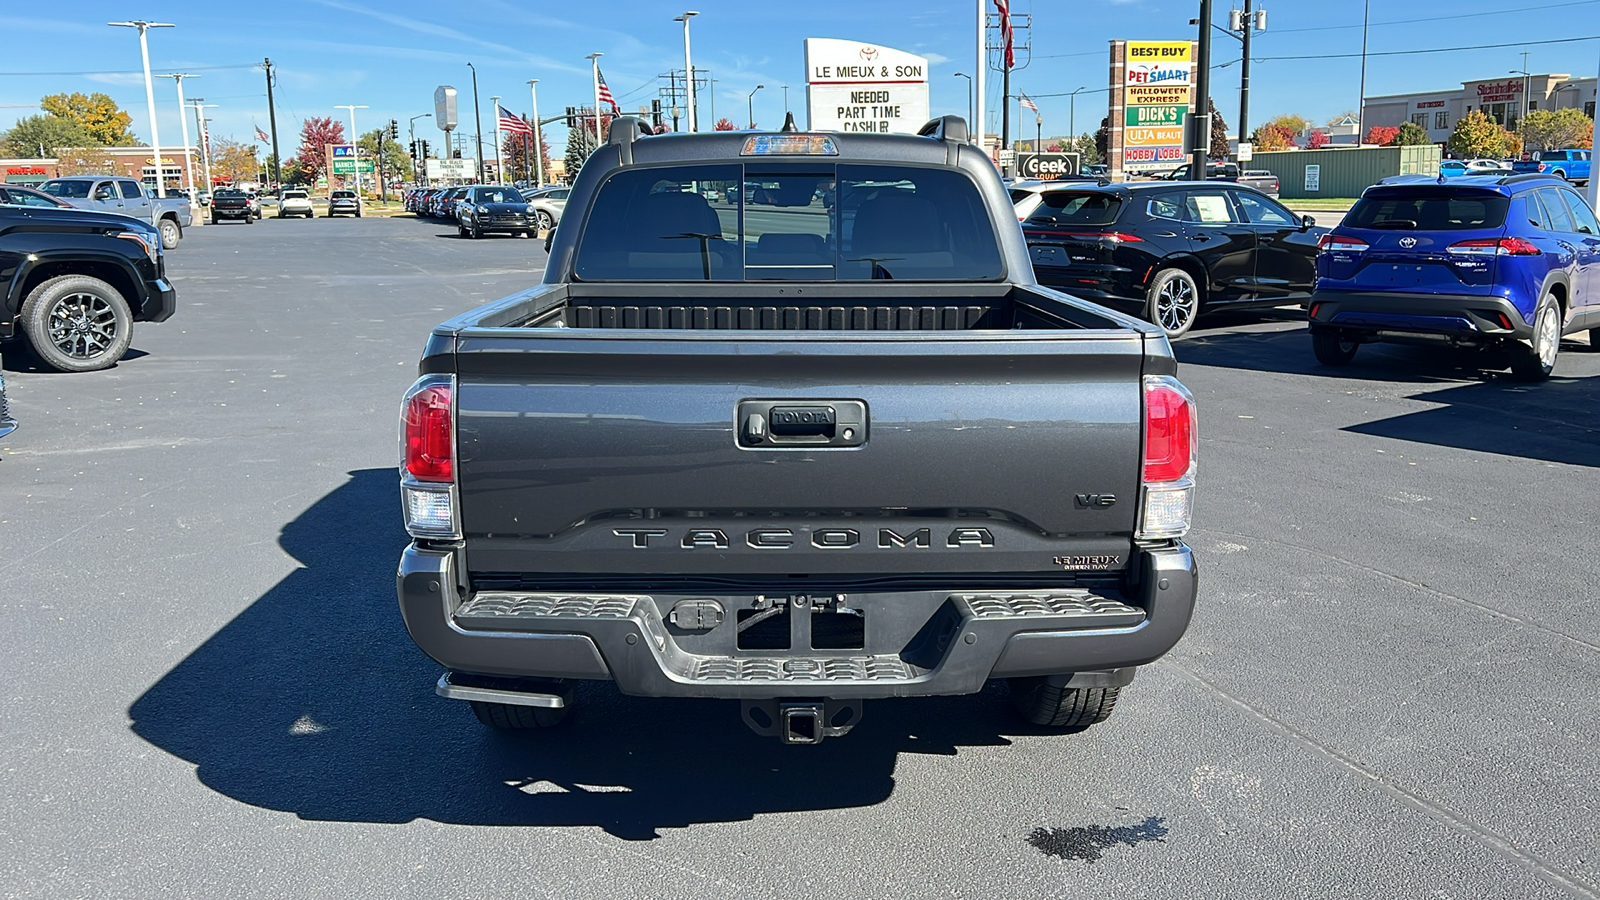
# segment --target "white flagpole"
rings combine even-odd
[[[537,104],[536,87],[538,79],[533,79],[529,81],[534,134],[531,138],[536,160],[536,184],[538,188],[544,188],[544,161],[542,155],[542,131],[539,121]]]
[[[604,54],[596,52],[588,56],[592,63],[592,83],[594,99],[594,125],[596,148],[602,143],[601,134],[601,122],[599,102],[599,81],[598,58]]]
[[[497,184],[505,184],[503,164],[501,156],[501,137],[499,96],[495,94],[492,98],[495,114],[495,127],[494,131]]]
[[[985,75],[987,66],[986,53],[986,4],[989,0],[977,0],[976,73],[976,103],[975,122],[969,124],[973,141],[981,151],[988,153],[984,143],[985,123]]]

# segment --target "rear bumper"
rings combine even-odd
[[[1368,292],[1316,291],[1309,300],[1311,328],[1334,327],[1342,330],[1376,334],[1382,332],[1445,336],[1469,340],[1528,339],[1533,329],[1516,305],[1502,297],[1462,294],[1423,294],[1399,292]],[[1500,316],[1511,325],[1505,328]]]
[[[237,218],[254,217],[255,213],[247,207],[233,208],[224,208],[213,205],[211,208],[211,215],[216,218]]]
[[[1190,549],[1182,545],[1140,554],[1137,589],[1123,596],[1079,589],[920,591],[890,595],[852,594],[844,601],[865,610],[869,637],[863,650],[814,650],[806,640],[802,649],[705,652],[709,636],[683,630],[663,613],[683,598],[633,593],[547,594],[491,591],[464,598],[458,591],[452,553],[410,546],[402,557],[397,578],[399,605],[410,636],[426,654],[453,671],[545,679],[614,680],[623,693],[640,696],[760,699],[817,695],[835,699],[972,694],[992,678],[1102,671],[1148,664],[1166,654],[1187,630],[1197,595],[1197,569]],[[875,616],[900,619],[910,637],[896,650],[870,637]],[[732,610],[717,629],[736,629]]]

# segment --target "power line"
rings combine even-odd
[[[73,76],[108,75],[143,75],[142,70],[105,70],[51,72],[0,72],[0,77]],[[195,71],[210,71],[254,68],[254,65],[225,65],[223,66],[189,66],[185,68]]]
[[[1449,20],[1509,14],[1526,14],[1528,10],[1519,8],[1460,14],[1453,13],[1445,17]],[[1319,31],[1358,29],[1364,27],[1358,24],[1284,29],[1273,29],[1273,33],[1280,34]],[[1370,23],[1369,27],[1424,23],[1438,23],[1442,17],[1433,17]],[[1600,2],[1600,0],[1572,0],[1572,2],[1546,3],[1540,6],[1541,10],[1578,6],[1592,5]]]
[[[1376,57],[1426,54],[1430,53],[1453,52],[1568,43],[1600,40],[1600,36],[1581,37],[1535,41],[1521,41],[1492,44],[1452,47],[1415,49],[1398,51],[1370,52],[1365,56]],[[1362,53],[1345,53],[1341,54],[1308,55],[1263,57],[1253,56],[1252,61],[1291,61],[1360,58]]]

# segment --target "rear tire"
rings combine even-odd
[[[1553,371],[1558,357],[1561,334],[1561,319],[1559,308],[1552,297],[1547,295],[1541,302],[1535,314],[1530,346],[1524,346],[1519,343],[1511,347],[1511,370],[1514,377],[1522,381],[1534,382],[1546,380]]]
[[[1013,707],[1025,719],[1034,725],[1071,731],[1081,731],[1108,718],[1114,710],[1121,688],[1069,688],[1050,685],[1045,676],[1007,679]]]
[[[1341,332],[1334,330],[1319,330],[1312,333],[1313,350],[1318,361],[1327,366],[1347,366],[1354,358],[1359,347],[1359,342],[1348,338]]]
[[[1200,290],[1193,278],[1187,271],[1177,268],[1167,268],[1157,273],[1149,287],[1145,312],[1146,319],[1162,328],[1170,340],[1174,340],[1186,334],[1191,328],[1200,308]]]

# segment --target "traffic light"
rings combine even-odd
[[[431,151],[429,142],[425,139],[420,141],[421,149],[421,156],[424,158],[431,158]]]
[[[565,123],[567,128],[576,128],[578,115],[576,107],[570,106],[565,107]]]
[[[388,135],[391,140],[398,140],[398,125],[397,120],[391,119],[388,126]]]

